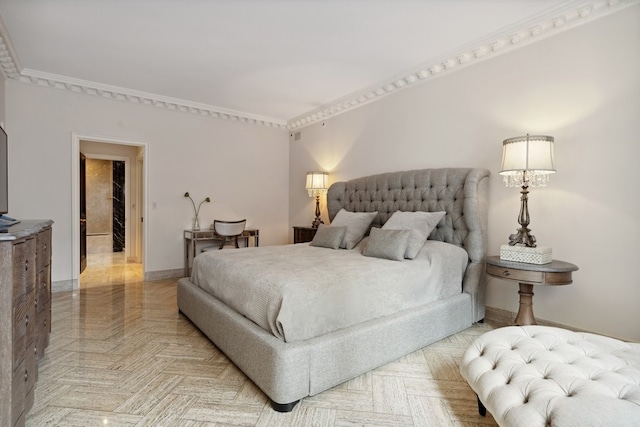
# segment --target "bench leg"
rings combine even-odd
[[[479,414],[484,417],[485,416],[486,416],[487,409],[486,408],[477,395],[476,394],[477,398]]]

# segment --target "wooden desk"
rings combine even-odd
[[[196,247],[198,242],[218,240],[225,238],[217,235],[214,230],[207,229],[205,230],[184,230],[184,255],[184,276],[186,277],[190,276],[190,268],[192,260],[196,255]],[[249,237],[253,237],[254,241],[254,246],[259,246],[259,229],[245,229],[243,234],[238,238],[244,240],[246,247],[249,247]]]
[[[490,276],[519,283],[519,292],[520,297],[519,306],[519,310],[515,319],[515,324],[520,326],[537,324],[534,316],[532,307],[533,291],[533,285],[566,285],[572,283],[572,272],[579,270],[576,265],[566,262],[553,260],[551,263],[543,264],[532,264],[501,260],[499,256],[492,256],[487,258],[486,263],[486,273]]]

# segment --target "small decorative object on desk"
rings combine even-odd
[[[503,244],[500,248],[500,259],[502,260],[526,263],[535,264],[546,264],[552,262],[552,247],[529,247],[522,245],[515,245]]]
[[[194,202],[189,193],[190,192],[185,192],[184,197],[188,197],[191,202],[194,210],[194,216],[192,230],[197,231],[201,230],[200,229],[199,222],[199,211],[202,204],[206,202],[208,203],[211,201],[209,197],[207,197],[199,203],[199,204],[196,209],[196,206]]]

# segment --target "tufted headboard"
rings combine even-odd
[[[485,169],[473,168],[443,168],[416,170],[387,173],[354,179],[349,181],[333,183],[328,191],[327,204],[330,221],[341,208],[353,212],[379,212],[372,226],[381,227],[395,211],[447,211],[445,215],[429,238],[461,246],[468,252],[470,260],[463,283],[463,291],[471,294],[474,305],[474,322],[484,318],[484,296],[483,263],[487,248],[487,223],[489,171]]]

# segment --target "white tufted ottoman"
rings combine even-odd
[[[513,326],[496,329],[482,335],[465,351],[459,371],[477,395],[480,413],[484,415],[488,409],[500,426],[640,426],[640,344],[626,342],[593,334],[572,332],[564,329],[534,325],[530,326]]]

